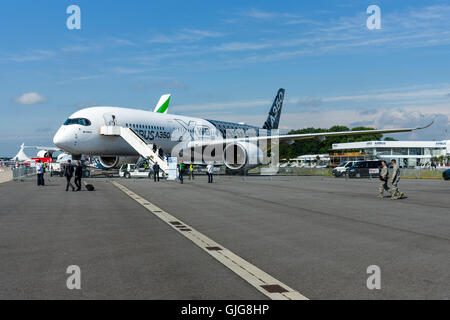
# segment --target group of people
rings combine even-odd
[[[181,184],[183,184],[184,180],[184,173],[186,169],[186,166],[183,161],[178,164],[177,168],[178,174],[178,180],[179,178]],[[213,172],[214,166],[211,162],[207,166],[208,183],[213,183]],[[189,164],[189,177],[190,181],[195,179],[194,170],[193,164]]]
[[[74,191],[81,191],[82,184],[81,184],[83,172],[83,167],[80,162],[81,161],[76,161],[76,165],[74,167],[69,159],[68,162],[65,166],[64,171],[64,175],[66,178],[67,183],[66,186],[66,191],[68,191],[69,187]],[[37,186],[44,186],[45,184],[44,177],[46,165],[39,160],[36,162]],[[75,186],[73,185],[71,181],[74,176],[74,180]]]
[[[74,167],[72,164],[71,160],[68,160],[68,162],[65,167],[64,171],[64,175],[66,178],[67,183],[66,186],[66,191],[68,191],[70,186],[71,189],[72,187],[72,191],[81,191],[81,189],[82,183],[81,185],[83,171],[83,167],[79,161],[76,161],[76,165]],[[76,189],[71,182],[71,181],[73,177],[75,177],[74,182],[76,186]]]
[[[378,198],[384,198],[384,191],[391,195],[391,199],[395,199],[394,200],[402,198],[404,195],[402,191],[401,193],[398,187],[398,184],[400,180],[400,169],[395,158],[391,161],[393,168],[391,183],[392,187],[390,189],[388,185],[389,179],[389,172],[388,167],[386,161],[382,161],[382,167],[380,173],[380,178],[381,182],[379,188],[379,193]]]

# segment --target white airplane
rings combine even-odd
[[[41,158],[48,158],[52,157],[53,153],[56,152],[61,151],[57,148],[51,147],[31,146],[27,146],[23,143],[21,146],[19,151],[17,155],[10,160],[19,161],[31,161],[32,159],[25,154],[24,149],[34,149],[39,150],[36,156],[34,157]]]
[[[101,126],[119,126],[132,129],[140,138],[148,144],[153,144],[161,148],[165,155],[179,156],[173,153],[174,148],[179,149],[182,143],[182,150],[190,154],[190,150],[194,148],[206,148],[220,145],[227,149],[231,147],[237,156],[230,157],[222,156],[222,162],[231,170],[249,169],[261,164],[263,151],[259,144],[277,138],[280,142],[291,143],[300,140],[316,138],[323,139],[329,136],[378,134],[408,132],[424,128],[410,128],[318,133],[284,135],[272,134],[272,131],[278,129],[285,90],[279,89],[266,121],[261,129],[268,130],[268,135],[248,135],[229,138],[226,134],[228,130],[238,130],[245,133],[261,128],[240,123],[235,123],[197,118],[142,110],[114,107],[95,107],[83,109],[71,115],[64,123],[54,137],[53,143],[64,151],[76,157],[82,155],[98,156],[101,164],[106,168],[115,168],[126,162],[135,162],[139,157],[138,152],[120,136],[105,136],[100,134]]]

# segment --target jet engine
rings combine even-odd
[[[223,155],[223,159],[224,163],[228,169],[232,172],[240,172],[244,170],[248,170],[255,167],[259,166],[263,161],[263,153],[261,149],[256,145],[252,143],[244,142],[243,143],[239,142],[226,145],[224,149]]]
[[[105,169],[109,169],[120,168],[123,164],[128,163],[135,163],[137,162],[139,157],[131,156],[123,156],[119,157],[109,156],[103,156],[98,158],[100,163]]]
[[[40,158],[49,158],[53,155],[47,150],[41,150],[37,153],[37,157]]]

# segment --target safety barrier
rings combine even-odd
[[[18,181],[22,180],[26,177],[31,176],[36,174],[36,168],[33,167],[23,166],[18,168],[13,168],[12,173],[13,171],[13,179],[14,181]]]
[[[445,170],[446,169],[438,169],[434,170],[428,169],[401,169],[401,177],[405,178],[428,179],[442,179],[442,175]]]
[[[279,168],[278,174],[283,175],[317,176],[333,176],[332,171],[334,170],[331,168],[310,168],[306,167],[302,168],[294,167],[285,167],[283,168]],[[410,179],[442,179],[442,174],[445,169],[439,169],[435,170],[427,169],[408,169],[402,168],[400,170],[401,174],[401,178]],[[249,171],[249,173],[254,174],[262,174],[262,170],[260,168],[256,168]],[[390,169],[390,176],[392,176],[392,169]],[[345,175],[341,176],[345,178]]]

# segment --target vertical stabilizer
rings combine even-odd
[[[263,129],[270,130],[274,129],[278,129],[279,125],[280,117],[282,109],[283,102],[285,94],[285,89],[280,88],[276,96],[272,106],[269,112],[268,118],[264,124]]]
[[[171,94],[162,95],[158,103],[155,108],[154,112],[157,113],[163,113],[163,114],[167,113],[171,97]]]

